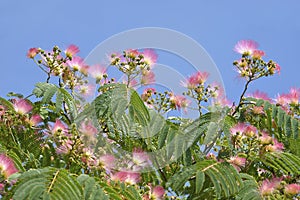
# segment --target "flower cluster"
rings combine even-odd
[[[287,182],[289,181],[288,178],[282,177],[274,177],[271,179],[266,179],[262,181],[259,189],[262,196],[264,197],[266,196],[280,197],[280,194],[284,194],[286,199],[294,199],[292,198],[296,196],[294,195],[299,195],[300,191],[300,185],[296,183],[292,183],[288,184]]]
[[[166,91],[161,93],[162,92],[158,92],[153,88],[145,88],[143,94],[142,92],[141,98],[145,103],[145,105],[163,114],[168,112],[172,110],[179,110],[183,109],[186,112],[190,102],[185,96],[181,95],[175,95],[174,93]]]
[[[272,75],[280,72],[280,66],[275,62],[271,60],[267,62],[263,61],[263,56],[265,56],[265,52],[261,50],[257,49],[258,48],[258,44],[254,41],[250,40],[244,40],[240,41],[235,45],[234,50],[238,53],[242,55],[242,58],[239,60],[233,62],[234,66],[236,67],[237,71],[241,77],[245,78],[247,81],[251,81],[257,79],[261,77]]]
[[[154,51],[150,49],[146,49],[142,52],[139,51],[135,49],[130,49],[125,51],[124,50],[122,54],[117,53],[111,55],[111,65],[116,67],[122,72],[126,75],[126,82],[127,86],[134,86],[138,84],[145,85],[147,85],[155,82],[155,75],[151,70],[156,62],[157,60],[157,55]],[[139,78],[139,82],[137,82],[136,78]]]
[[[95,86],[87,82],[89,81],[85,78],[89,75],[96,79],[96,83],[100,83],[102,79],[104,83],[108,81],[105,67],[98,65],[92,66],[88,66],[81,57],[77,56],[77,53],[79,53],[79,49],[76,45],[71,45],[63,51],[57,46],[53,47],[52,51],[47,51],[40,48],[32,48],[28,50],[27,57],[32,58],[37,64],[41,70],[45,72],[48,75],[47,82],[49,82],[52,76],[59,78],[59,86],[63,88],[70,89],[72,92],[75,91],[81,95],[86,96],[92,95],[94,90],[95,90]],[[38,58],[38,54],[40,57]]]
[[[12,175],[18,172],[18,169],[16,168],[14,163],[12,159],[6,155],[2,153],[0,155],[0,194],[3,195],[5,187],[7,187],[14,183],[14,181],[8,181],[8,178]]]

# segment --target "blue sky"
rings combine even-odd
[[[300,87],[299,71],[300,21],[300,2],[296,0],[281,1],[277,0],[263,0],[242,1],[238,0],[220,1],[214,0],[208,1],[200,0],[186,1],[166,0],[138,1],[134,0],[128,1],[61,1],[57,0],[45,1],[29,1],[1,0],[0,5],[0,45],[0,66],[1,70],[0,87],[0,95],[4,96],[11,91],[23,93],[27,96],[31,92],[35,83],[40,81],[44,81],[45,77],[32,61],[26,58],[26,52],[31,47],[39,47],[50,50],[55,44],[63,48],[71,44],[77,44],[81,50],[80,55],[84,57],[101,42],[113,35],[133,28],[152,27],[161,27],[176,30],[192,38],[205,48],[218,67],[224,82],[228,97],[236,102],[243,87],[243,81],[237,77],[231,62],[239,57],[232,49],[237,41],[243,39],[253,39],[259,43],[261,49],[265,50],[269,59],[273,59],[281,65],[282,70],[281,74],[270,78],[265,78],[252,84],[249,91],[261,90],[266,92],[272,97],[278,93],[287,92],[290,87]],[[184,65],[184,62],[176,61],[169,59],[169,65]]]

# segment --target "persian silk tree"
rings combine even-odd
[[[175,94],[171,91],[161,91],[161,89],[146,86],[155,82],[155,76],[152,70],[159,56],[151,49],[138,50],[130,49],[110,54],[110,67],[118,69],[125,77],[120,81],[110,77],[105,67],[101,65],[89,66],[78,56],[79,48],[71,44],[65,51],[56,46],[51,50],[44,50],[40,48],[31,48],[26,55],[46,74],[45,81],[36,84],[31,94],[25,97],[21,94],[9,93],[7,98],[0,98],[0,194],[3,199],[115,199],[123,200],[200,199],[299,199],[300,183],[299,114],[300,88],[292,88],[288,93],[279,95],[273,99],[260,91],[250,94],[246,92],[254,80],[280,73],[280,66],[272,60],[266,61],[264,51],[260,50],[256,42],[249,40],[242,40],[233,48],[241,57],[232,63],[240,77],[245,80],[245,86],[239,99],[233,103],[226,98],[223,88],[217,83],[208,83],[208,72],[198,71],[181,81],[181,85],[187,89],[183,94]],[[188,113],[191,109],[198,111],[198,117],[194,119],[185,119],[171,111],[182,111]],[[139,93],[136,87],[143,87],[144,91]],[[85,100],[94,97],[92,101]]]

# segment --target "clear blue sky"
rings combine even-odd
[[[183,33],[194,39],[206,49],[220,70],[229,98],[236,101],[243,87],[243,80],[237,79],[232,64],[233,60],[238,58],[237,54],[232,51],[233,47],[238,40],[245,39],[254,39],[260,44],[260,48],[266,51],[268,57],[277,61],[282,67],[281,75],[268,78],[258,81],[250,87],[250,92],[257,89],[268,92],[272,97],[278,93],[285,92],[292,86],[300,87],[299,71],[300,21],[300,0],[260,0],[244,1],[238,0],[220,1],[214,0],[208,1],[200,0],[186,1],[166,0],[138,1],[134,0],[124,1],[64,1],[60,0],[42,1],[33,0],[29,1],[1,0],[0,5],[0,65],[1,69],[0,88],[0,95],[2,96],[11,91],[29,94],[33,88],[34,83],[45,80],[45,76],[38,69],[31,60],[26,58],[26,52],[31,47],[40,47],[49,50],[54,44],[64,48],[70,44],[77,44],[81,50],[80,55],[84,57],[101,42],[114,34],[130,29],[145,27],[160,27],[172,29]]]

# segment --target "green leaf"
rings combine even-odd
[[[82,189],[79,184],[73,176],[63,169],[58,169],[47,167],[49,168],[38,169],[34,169],[24,172],[19,178],[17,184],[14,189],[15,190],[13,199],[23,200],[21,199],[54,199],[52,200],[61,199],[71,199],[78,200],[82,199]]]
[[[296,176],[300,175],[300,158],[297,156],[293,154],[285,152],[279,153],[273,152],[275,153],[269,153],[265,154],[262,160],[262,162],[271,167],[275,170],[279,171],[283,171],[285,173],[293,174]]]
[[[58,90],[58,87],[56,85],[48,83],[42,96],[43,96],[42,101],[42,103],[48,103],[50,102],[52,98]]]
[[[150,119],[150,115],[149,112],[144,103],[141,99],[139,95],[136,91],[132,90],[131,92],[130,101],[131,117],[136,120],[137,120],[138,123],[145,126],[149,123]]]
[[[207,129],[206,137],[204,139],[203,144],[208,144],[210,143],[217,137],[219,128],[217,123],[215,122],[210,122],[208,126],[208,131]]]
[[[227,198],[233,195],[237,194],[237,193],[242,182],[241,178],[237,172],[234,167],[227,163],[222,163],[216,162],[212,160],[205,160],[197,163],[191,166],[183,168],[183,170],[177,173],[169,179],[168,184],[174,191],[180,191],[185,190],[184,186],[188,181],[191,185],[190,188],[194,188],[195,191],[190,192],[198,194],[203,192],[208,189],[209,181],[213,186],[215,194],[218,198],[225,197]]]
[[[7,100],[1,97],[0,98],[0,104],[6,107],[11,110],[14,110],[13,104]]]
[[[196,187],[195,191],[196,193],[200,193],[201,189],[202,191],[203,184],[205,180],[205,174],[201,171],[197,171],[196,176]]]
[[[108,198],[108,197],[103,191],[100,186],[93,177],[89,177],[89,176],[85,174],[82,174],[76,178],[79,183],[84,189],[83,188],[84,199],[87,200],[96,200],[100,199],[103,200],[107,200]]]

